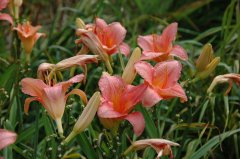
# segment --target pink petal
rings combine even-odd
[[[134,65],[134,66],[136,70],[136,71],[143,79],[149,83],[152,83],[153,73],[154,69],[153,68],[149,63],[142,61],[138,62]]]
[[[119,118],[123,117],[127,115],[126,113],[122,113],[115,111],[112,104],[106,101],[103,101],[105,102],[101,102],[103,103],[99,106],[98,111],[97,113],[100,118]]]
[[[45,88],[49,87],[49,86],[45,84],[42,80],[38,79],[29,78],[26,78],[22,79],[20,83],[22,86],[22,92],[29,95],[41,98],[42,96],[42,90]]]
[[[176,56],[182,59],[183,60],[188,60],[188,56],[186,52],[182,47],[178,45],[174,45],[174,46],[171,51],[170,54],[174,56]]]
[[[181,102],[185,102],[187,101],[187,97],[182,87],[181,87],[177,82],[174,86],[166,89],[159,89],[158,92],[161,97],[162,95],[162,98],[167,99],[169,99],[175,97],[179,97],[181,98]]]
[[[11,144],[12,144],[16,141],[17,135],[16,133],[9,131],[8,130],[0,129],[0,150]]]
[[[69,96],[74,94],[75,95],[79,95],[77,96],[81,97],[81,99],[84,103],[85,104],[89,103],[88,102],[87,97],[84,91],[83,91],[79,89],[74,89],[68,93],[65,97],[66,100],[68,97]]]
[[[156,58],[162,56],[167,54],[163,52],[152,52],[148,51],[150,52],[146,51],[143,51],[143,52],[142,56],[140,60],[152,60]]]
[[[142,51],[153,51],[154,50],[153,45],[153,36],[151,35],[147,35],[145,36],[139,36],[137,40],[138,45],[144,50]]]
[[[72,67],[77,65],[82,66],[88,63],[97,62],[97,55],[78,55],[71,57],[63,60],[57,63],[56,66],[58,70],[62,70],[67,68]]]
[[[44,33],[37,33],[36,32],[35,37],[34,41],[36,42],[40,37],[45,37],[47,35]]]
[[[139,112],[134,112],[130,114],[125,117],[125,119],[129,121],[132,125],[134,130],[134,133],[138,136],[140,136],[144,130],[145,126],[145,121],[143,115]]]
[[[0,3],[0,11],[5,8],[6,8],[9,2],[9,0],[1,0]]]
[[[109,25],[108,26],[106,30],[106,31],[109,36],[108,38],[110,38],[116,46],[119,46],[123,41],[126,35],[126,31],[127,32],[125,28],[118,22],[113,22],[115,23],[112,23]]]
[[[0,20],[4,20],[8,21],[11,25],[13,25],[13,21],[12,17],[8,14],[4,13],[0,13]]]
[[[181,65],[178,61],[173,60],[171,61],[167,61],[158,63],[154,68],[154,82],[158,83],[162,83],[165,82],[164,86],[162,87],[170,87],[174,85],[175,85],[180,77],[181,73],[182,66]]]
[[[147,107],[151,107],[158,103],[162,98],[163,97],[160,97],[156,91],[149,87],[148,86],[147,90],[146,90],[144,95],[142,101],[143,106]]]
[[[171,45],[171,43],[175,40],[177,32],[178,25],[179,24],[175,22],[173,23],[172,23],[166,27],[163,31],[162,36],[162,40],[163,40],[165,45],[167,46]]]
[[[119,99],[122,93],[125,88],[125,84],[124,82],[120,77],[116,76],[111,76],[107,73],[103,73],[103,74],[98,84],[102,94],[103,98],[105,98],[105,99],[115,103],[115,102],[117,103],[121,100]]]
[[[56,86],[55,84],[55,86],[47,88],[44,88],[42,100],[45,108],[48,112],[50,116],[54,119],[61,119],[63,115],[65,107],[66,102],[65,99],[65,93],[61,85]]]
[[[67,81],[61,82],[56,84],[55,86],[62,86],[63,92],[66,92],[71,85],[75,83],[77,83],[83,81],[84,77],[84,75],[82,74],[78,75],[77,75],[73,77]]]
[[[95,29],[96,32],[101,32],[108,26],[106,22],[102,19],[100,18],[96,18],[95,23],[95,27],[96,31]]]
[[[37,97],[30,97],[26,99],[24,105],[24,110],[25,114],[29,115],[28,114],[29,108],[31,102],[37,100],[39,101],[39,98]]]
[[[119,47],[120,50],[122,54],[125,54],[123,55],[128,56],[130,52],[130,48],[128,44],[124,43],[122,43]]]
[[[121,104],[119,105],[124,105],[123,112],[128,112],[140,101],[141,101],[142,98],[144,94],[146,89],[147,89],[147,85],[143,84],[142,84],[138,86],[134,86],[128,85],[126,89],[123,93],[123,95],[120,102]]]

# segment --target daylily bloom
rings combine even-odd
[[[96,62],[97,62],[97,55],[77,55],[63,60],[59,62],[56,64],[44,63],[40,64],[38,68],[37,75],[39,79],[45,80],[45,76],[52,71],[61,71],[71,67],[78,66],[83,66],[89,63]]]
[[[78,89],[74,89],[67,94],[65,93],[67,92],[69,87],[74,83],[76,83],[80,82],[84,79],[84,75],[80,74],[73,77],[67,81],[61,82],[54,85],[53,86],[47,85],[41,80],[40,79],[26,78],[22,79],[21,82],[22,88],[22,92],[31,96],[25,100],[24,108],[24,112],[28,115],[29,106],[32,101],[36,100],[40,102],[44,107],[47,111],[50,116],[56,121],[58,128],[59,134],[62,135],[63,133],[61,121],[61,119],[63,115],[65,107],[66,101],[69,95],[75,94],[80,96],[85,104],[86,102],[87,104],[87,99],[86,94],[82,91]]]
[[[108,25],[103,19],[97,18],[96,17],[95,24],[85,25],[82,21],[78,19],[77,24],[79,26],[76,33],[81,38],[75,42],[78,43],[82,43],[88,48],[95,54],[99,55],[100,57],[105,63],[110,73],[112,72],[110,66],[107,66],[110,64],[109,61],[108,55],[111,55],[116,53],[119,51],[126,56],[130,53],[130,47],[125,43],[123,41],[126,35],[126,29],[118,22],[114,22]]]
[[[99,87],[101,91],[102,95],[102,100],[98,110],[98,115],[102,124],[108,128],[112,128],[122,120],[124,119],[127,120],[133,125],[134,133],[138,136],[143,132],[145,125],[144,119],[142,114],[139,112],[131,112],[136,104],[140,101],[147,87],[143,84],[138,86],[127,85],[123,80],[123,79],[117,76],[111,76],[107,73],[104,73],[99,81]],[[111,123],[111,125],[107,124]]]
[[[18,26],[14,28],[13,29],[17,31],[20,39],[22,43],[24,49],[27,55],[28,60],[29,62],[30,54],[32,51],[33,47],[36,42],[41,36],[45,36],[45,34],[44,33],[40,33],[36,32],[42,27],[40,26],[32,26],[28,20],[27,22],[26,22],[22,24],[18,24]]]
[[[131,84],[135,78],[136,74],[135,67],[134,69],[134,64],[140,60],[141,56],[141,52],[140,48],[136,47],[138,48],[135,48],[124,70],[122,75],[122,79],[128,84]]]
[[[11,16],[9,14],[3,13],[0,12],[0,20],[4,20],[8,21],[12,26],[13,24],[13,20]],[[1,0],[0,3],[0,11],[6,8],[9,2],[9,0]]]
[[[226,96],[229,93],[232,87],[234,81],[239,87],[240,85],[240,74],[237,74],[231,73],[229,74],[219,75],[215,77],[208,89],[207,92],[210,93],[211,93],[214,88],[217,84],[225,83],[229,83],[229,86],[226,91],[225,94]]]
[[[180,97],[181,101],[183,102],[187,101],[187,98],[185,93],[183,89],[177,81],[180,77],[182,67],[180,63],[174,60],[172,61],[167,61],[158,63],[155,67],[152,67],[149,63],[142,61],[135,64],[135,68],[138,74],[145,80],[145,84],[149,85],[142,100],[143,105],[147,107],[150,107],[154,105],[160,101],[160,100],[173,98],[174,97]]]
[[[16,141],[17,135],[16,133],[3,129],[0,129],[0,150],[8,146],[8,145],[12,144]]]
[[[118,22],[114,22],[108,25],[103,19],[97,18],[96,17],[94,28],[94,32],[97,36],[101,42],[102,46],[106,52],[107,54],[111,55],[119,51],[120,49],[121,53],[122,53],[127,56],[130,52],[130,47],[125,43],[123,41],[126,35],[126,29]]]
[[[217,66],[218,65],[220,61],[220,57],[214,57],[212,46],[211,44],[205,44],[200,55],[196,62],[196,76],[195,80],[203,79],[207,77],[208,77],[209,74],[214,71]]]
[[[63,142],[63,143],[67,143],[78,134],[85,130],[89,125],[92,121],[96,113],[100,103],[100,92],[95,92],[84,109],[81,115],[75,124],[73,130],[69,135]]]
[[[160,158],[162,156],[166,156],[170,155],[170,158],[173,158],[173,154],[171,148],[171,146],[180,146],[179,144],[168,140],[162,139],[143,139],[145,140],[140,140],[133,142],[131,146],[124,152],[124,155],[126,155],[130,152],[134,150],[136,151],[139,150],[144,149],[150,146],[151,147],[158,153],[157,158]]]
[[[144,60],[153,60],[158,62],[167,60],[173,56],[176,56],[182,59],[183,60],[187,60],[188,58],[186,51],[180,46],[178,45],[173,45],[174,39],[175,41],[177,30],[178,24],[175,22],[166,27],[163,31],[162,35],[157,35],[155,34],[143,36],[139,36],[137,42],[138,40],[138,44],[143,50],[143,55],[141,59]]]

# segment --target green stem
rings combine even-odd
[[[75,131],[72,131],[63,142],[65,144],[66,144],[72,140],[77,134]]]
[[[61,118],[59,118],[55,120],[57,125],[58,132],[61,138],[64,138],[63,133],[62,123]]]
[[[36,105],[37,109],[36,107],[36,116],[35,127],[36,125],[35,130],[35,135],[34,144],[34,148],[33,159],[37,159],[37,147],[38,143],[39,129],[39,121],[40,107],[39,105]]]

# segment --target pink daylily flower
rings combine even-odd
[[[102,100],[98,110],[98,116],[104,120],[105,119],[110,119],[117,122],[124,119],[127,120],[133,125],[134,132],[138,137],[143,132],[145,125],[144,119],[142,114],[139,112],[131,112],[136,104],[140,101],[146,89],[146,87],[144,84],[137,86],[128,85],[124,82],[122,78],[117,76],[110,76],[109,74],[105,73],[104,73],[101,78],[99,82],[99,87],[101,91],[102,95]]]
[[[16,141],[17,135],[16,133],[3,129],[0,129],[0,150],[8,146],[8,145],[12,144]]]
[[[84,36],[88,36],[86,37],[91,38],[94,43],[98,45],[100,44],[104,51],[109,55],[111,55],[117,53],[120,49],[120,52],[127,56],[130,52],[130,47],[125,43],[123,41],[126,35],[126,29],[118,22],[114,22],[108,25],[103,19],[97,18],[96,17],[95,24],[90,25],[86,25],[86,28],[84,29],[78,29],[77,31],[77,35]],[[97,39],[91,35],[91,36],[86,32],[90,32],[89,31],[94,33],[96,35]],[[80,41],[77,42],[81,42],[85,44],[86,42],[80,40]]]
[[[172,61],[167,61],[158,63],[155,67],[152,67],[149,63],[142,61],[135,64],[135,68],[138,74],[145,80],[145,84],[149,86],[148,87],[142,100],[143,105],[147,107],[150,107],[154,105],[163,99],[169,99],[175,97],[180,97],[181,101],[183,102],[187,101],[187,98],[185,93],[183,89],[177,81],[180,77],[180,75],[182,67],[180,63],[174,60]]]
[[[124,152],[124,156],[133,150],[139,150],[144,149],[150,146],[151,147],[158,153],[157,158],[160,158],[161,156],[165,156],[169,155],[171,159],[172,157],[173,159],[173,154],[171,148],[171,146],[180,146],[179,144],[168,140],[162,139],[142,139],[144,140],[139,140],[132,143],[132,145]]]
[[[68,89],[73,83],[77,83],[82,81],[84,79],[84,75],[80,74],[73,77],[67,81],[61,82],[56,84],[52,86],[46,85],[43,81],[39,79],[27,78],[22,79],[21,82],[22,88],[22,92],[31,96],[25,100],[24,108],[24,112],[28,115],[29,106],[31,102],[36,100],[40,102],[44,107],[47,111],[50,116],[56,121],[57,125],[57,126],[61,126],[61,119],[64,113],[65,106],[68,96],[74,94],[79,95],[82,99],[84,103],[87,103],[87,99],[86,94],[82,91],[78,89],[74,89],[68,93],[66,95],[66,93]],[[63,131],[61,127],[59,127],[60,135],[64,132],[61,131]]]
[[[188,58],[186,51],[180,46],[178,45],[173,45],[173,43],[176,37],[177,30],[178,24],[175,22],[166,27],[163,31],[162,35],[157,35],[155,34],[143,36],[139,36],[137,42],[138,40],[138,44],[143,50],[143,55],[141,59],[144,60],[153,60],[158,62],[167,60],[173,56],[176,56],[182,59],[183,60],[187,60]]]
[[[45,34],[44,33],[40,33],[36,32],[42,27],[38,25],[39,26],[32,26],[28,20],[27,22],[26,22],[22,24],[18,24],[18,26],[14,28],[13,29],[17,31],[20,39],[23,45],[24,49],[27,54],[30,54],[32,51],[33,47],[36,42],[41,36],[45,36]]]
[[[215,77],[208,89],[207,91],[208,93],[212,92],[214,88],[217,84],[224,83],[229,83],[229,85],[226,91],[225,90],[225,95],[227,95],[231,90],[232,86],[234,82],[239,86],[240,86],[240,74],[231,73],[229,74],[219,75]]]
[[[4,20],[8,21],[12,26],[13,24],[13,20],[11,16],[9,14],[3,13],[0,12],[0,20]],[[9,0],[1,0],[0,3],[0,11],[6,8],[9,2]]]
[[[126,29],[118,22],[114,22],[108,25],[103,19],[97,18],[96,18],[94,30],[94,32],[97,36],[101,42],[103,47],[107,54],[111,55],[119,51],[120,50],[126,57],[130,52],[130,47],[125,43],[123,41],[126,35]]]

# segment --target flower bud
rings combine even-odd
[[[85,23],[84,22],[81,18],[76,18],[76,19],[75,23],[78,29],[85,29],[86,27]]]
[[[95,92],[84,109],[81,115],[78,120],[75,124],[73,130],[70,134],[63,142],[64,144],[67,143],[78,134],[80,133],[89,126],[93,119],[97,111],[98,107],[100,103],[100,92]]]
[[[15,7],[20,7],[22,5],[23,1],[24,0],[14,0],[14,3]]]
[[[131,84],[135,78],[136,74],[136,72],[134,68],[134,64],[138,61],[139,61],[141,56],[141,52],[140,48],[136,47],[138,48],[135,48],[127,64],[127,65],[124,70],[122,76],[123,80],[128,84]]]
[[[196,62],[196,76],[195,81],[200,80],[198,79],[203,79],[209,76],[215,69],[219,63],[220,61],[220,57],[216,57],[214,58],[212,46],[211,44],[205,44],[200,55]]]

